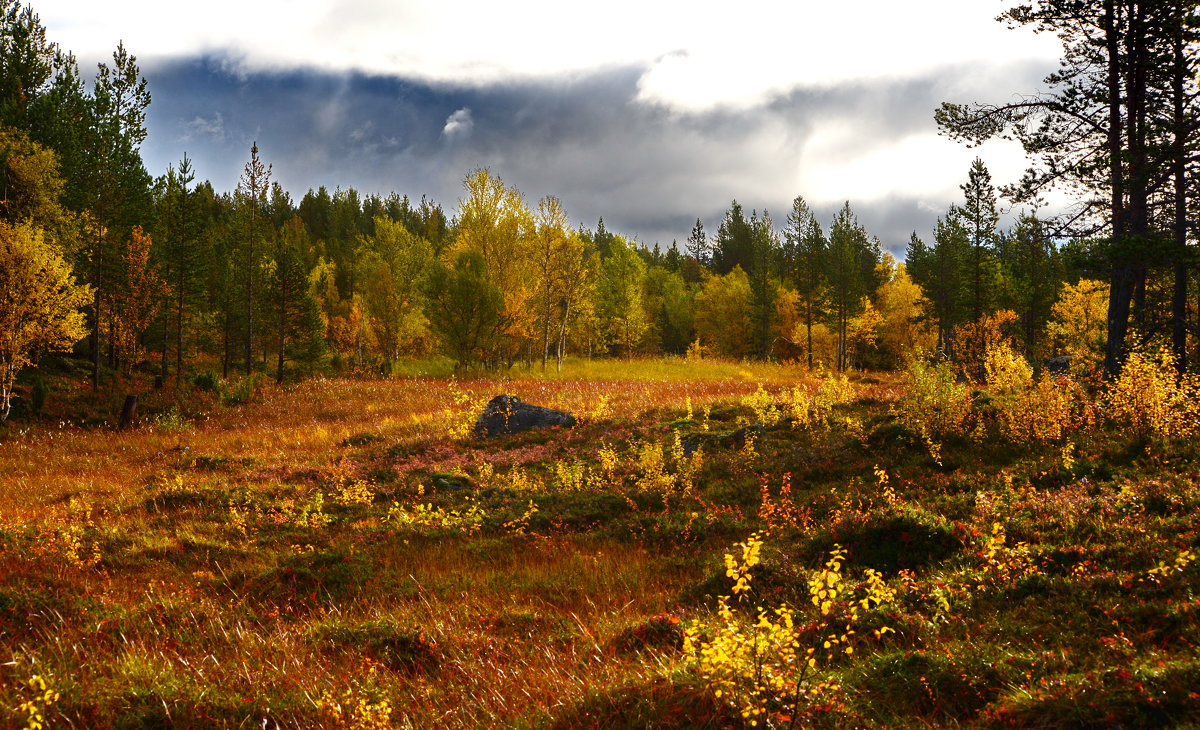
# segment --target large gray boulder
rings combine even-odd
[[[491,436],[515,433],[531,429],[558,426],[574,427],[576,420],[570,413],[527,403],[512,395],[500,395],[490,400],[477,420],[474,429],[475,434],[479,436]]]

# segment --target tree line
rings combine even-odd
[[[1033,362],[1065,351],[1086,360],[1100,350],[1111,373],[1129,349],[1169,333],[1181,368],[1196,343],[1198,305],[1189,307],[1187,293],[1197,270],[1194,253],[1196,7],[1185,2],[1043,2],[1010,10],[1003,19],[1059,34],[1065,48],[1063,69],[1047,79],[1050,92],[1009,105],[944,105],[936,119],[948,135],[975,143],[999,134],[1020,139],[1036,163],[1018,184],[996,188],[982,160],[975,160],[962,187],[963,198],[939,219],[928,244],[914,231],[903,262],[894,261],[846,203],[825,226],[798,195],[778,228],[770,215],[732,201],[712,236],[699,219],[682,245],[648,247],[604,227],[573,226],[560,200],[548,194],[533,204],[489,169],[465,176],[462,197],[449,213],[433,200],[317,188],[294,202],[254,143],[235,191],[220,192],[198,178],[187,155],[156,178],[146,171],[140,153],[150,95],[135,58],[120,45],[87,85],[73,56],[49,40],[34,10],[14,0],[0,0],[0,287],[7,298],[0,329],[21,332],[0,345],[5,415],[17,371],[51,349],[71,345],[90,361],[92,385],[100,388],[104,374],[151,370],[165,382],[207,369],[233,373],[385,372],[401,357],[444,352],[465,368],[561,363],[568,353],[615,356],[664,353],[786,359],[835,368],[897,366],[906,354],[922,348],[964,361],[991,329],[1016,338]],[[1056,183],[1078,190],[1080,204],[1066,217],[1039,218],[1039,196]],[[1007,231],[999,227],[1002,198],[1024,208]],[[1127,342],[1130,320],[1138,341]]]

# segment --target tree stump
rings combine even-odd
[[[138,396],[135,394],[127,395],[120,416],[120,429],[124,430],[133,426],[137,419]]]

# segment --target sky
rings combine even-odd
[[[363,193],[426,195],[454,213],[466,174],[483,166],[523,193],[531,207],[544,195],[557,195],[572,220],[592,228],[602,216],[607,228],[651,245],[685,241],[698,217],[711,236],[734,198],[748,210],[767,211],[780,228],[795,196],[803,195],[825,225],[846,200],[869,231],[900,256],[913,230],[928,240],[938,216],[958,200],[972,159],[981,156],[998,184],[1017,180],[1027,163],[1018,146],[995,140],[973,150],[938,135],[932,114],[941,102],[1001,102],[1035,90],[1058,63],[1058,41],[995,21],[1011,0],[876,0],[744,2],[617,0],[585,4],[562,0],[439,0],[210,0],[204,4],[137,0],[57,0],[35,7],[52,40],[75,53],[86,76],[121,43],[136,57],[153,96],[143,154],[148,170],[157,176],[187,153],[198,175],[222,190],[233,190],[255,140],[275,179],[298,200],[310,187],[354,188]]]

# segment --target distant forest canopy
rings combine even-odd
[[[1064,43],[1064,68],[1047,79],[1048,93],[1006,106],[945,104],[936,117],[945,134],[974,143],[1001,134],[1022,141],[1035,165],[1020,183],[997,190],[981,159],[965,171],[962,200],[949,208],[927,240],[913,233],[904,263],[892,260],[846,204],[830,221],[818,221],[799,195],[781,221],[733,201],[711,235],[699,219],[682,243],[648,247],[604,227],[573,227],[558,198],[526,199],[492,170],[468,172],[462,198],[449,214],[437,201],[318,188],[296,201],[272,179],[273,168],[254,143],[236,190],[221,192],[200,181],[187,155],[156,177],[145,169],[140,152],[151,98],[135,58],[121,45],[87,84],[73,56],[50,40],[33,9],[13,0],[0,0],[0,185],[0,301],[26,301],[0,314],[6,338],[0,356],[5,413],[16,373],[52,348],[71,347],[91,361],[95,388],[111,373],[143,369],[182,382],[194,371],[269,373],[278,379],[313,371],[385,373],[401,357],[444,352],[463,366],[559,365],[567,354],[619,357],[660,353],[784,359],[839,369],[896,367],[912,351],[962,357],[983,338],[1007,336],[1034,362],[1069,353],[1078,368],[1118,369],[1128,349],[1169,343],[1180,367],[1197,358],[1197,303],[1188,299],[1198,273],[1194,253],[1197,145],[1195,2],[1040,2],[1008,12],[1004,19],[1059,34]],[[1036,214],[1040,194],[1052,184],[1078,191],[1079,206],[1066,217],[1045,221]],[[1012,227],[1001,229],[997,194],[1023,207]]]

